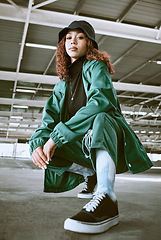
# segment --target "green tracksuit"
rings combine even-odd
[[[44,191],[49,192],[60,192],[69,190],[75,187],[84,180],[83,176],[78,174],[66,171],[71,166],[73,162],[91,168],[95,168],[95,149],[98,148],[107,150],[111,156],[116,165],[117,173],[124,172],[128,170],[133,173],[137,173],[149,169],[152,165],[143,146],[122,115],[118,101],[116,92],[112,84],[112,80],[107,67],[103,62],[94,60],[90,61],[85,60],[83,65],[82,76],[84,86],[87,98],[87,104],[76,112],[77,113],[69,120],[66,104],[66,96],[67,82],[60,80],[53,89],[53,94],[47,102],[44,109],[42,122],[42,126],[35,131],[30,140],[30,154],[39,146],[43,146],[50,137],[58,147],[56,150],[52,160],[45,171],[45,176]],[[82,145],[89,157],[87,158],[82,149]],[[92,129],[92,136],[87,134],[89,129]],[[88,149],[83,144],[89,142]],[[82,140],[86,133],[87,135],[82,143]]]

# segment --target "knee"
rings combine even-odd
[[[98,114],[97,115],[94,120],[93,125],[93,130],[98,133],[100,133],[104,128],[106,120],[105,121],[106,113],[103,112]]]
[[[100,113],[99,112],[95,118],[94,122],[99,122],[100,123],[105,121],[105,116],[106,118],[107,113],[103,112]]]

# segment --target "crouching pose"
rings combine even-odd
[[[93,198],[83,208],[78,214],[65,220],[64,228],[72,231],[84,233],[100,233],[119,223],[118,204],[114,190],[115,174],[125,172],[129,169],[131,173],[137,173],[149,169],[152,165],[143,146],[122,115],[115,90],[112,84],[111,76],[114,72],[108,54],[98,50],[98,46],[95,40],[95,33],[93,28],[87,21],[74,21],[70,25],[59,32],[59,42],[57,48],[56,58],[57,62],[57,70],[60,80],[54,88],[52,95],[45,105],[42,122],[42,126],[35,131],[30,140],[30,150],[34,164],[45,169],[44,192],[64,192],[72,189],[85,181],[85,187],[78,195],[79,198]]]

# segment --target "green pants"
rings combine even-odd
[[[127,171],[127,167],[125,161],[123,151],[123,136],[122,132],[115,119],[106,113],[99,113],[95,118],[91,127],[92,131],[92,135],[88,134],[83,138],[76,142],[66,144],[59,148],[57,148],[52,159],[52,160],[45,171],[45,177],[44,192],[60,192],[70,190],[75,187],[80,183],[84,181],[84,179],[81,175],[66,171],[72,164],[72,163],[76,163],[85,167],[92,168],[95,170],[96,162],[96,149],[103,149],[108,151],[114,162],[116,166],[117,173],[121,173]],[[83,147],[84,151],[81,151]]]

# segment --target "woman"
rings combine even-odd
[[[36,130],[30,140],[30,146],[32,158],[35,165],[45,169],[45,175],[44,192],[62,192],[72,189],[85,180],[86,182],[85,188],[77,196],[81,198],[93,198],[90,202],[84,206],[82,210],[75,216],[67,219],[64,224],[65,229],[77,232],[86,233],[100,233],[119,223],[118,207],[114,188],[115,174],[124,172],[128,170],[133,173],[144,171],[150,168],[152,164],[146,153],[145,149],[122,115],[115,90],[113,87],[110,74],[114,73],[108,54],[98,50],[98,46],[95,40],[95,33],[93,28],[87,21],[74,21],[67,27],[61,30],[59,34],[59,41],[57,51],[57,70],[60,80],[54,88],[52,97],[47,101],[44,111],[42,122],[42,126]]]

